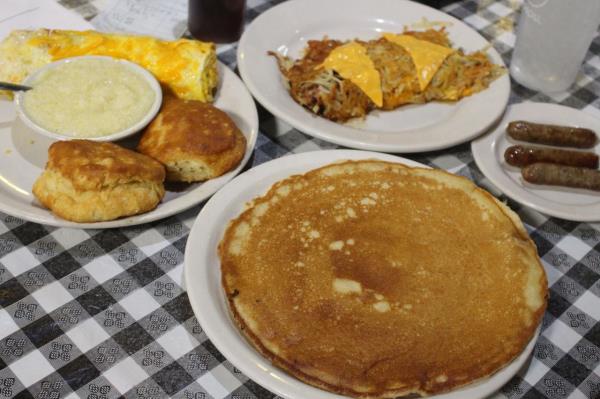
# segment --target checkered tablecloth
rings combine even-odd
[[[225,359],[207,338],[192,312],[182,282],[184,249],[190,228],[199,210],[199,206],[188,211],[156,223],[120,229],[89,231],[46,227],[0,213],[0,398],[136,398],[271,398],[276,396],[250,380]],[[500,398],[600,398],[600,224],[577,223],[546,217],[507,199],[481,175],[467,143],[446,150],[407,156],[413,160],[466,176],[504,200],[521,216],[537,246],[549,279],[550,301],[531,363],[494,396]],[[519,1],[466,0],[449,5],[445,10],[480,31],[509,62],[514,41],[514,24]],[[561,103],[600,116],[600,38],[596,36],[575,87],[566,95],[549,97],[512,84],[511,104],[527,100]],[[252,166],[291,153],[337,147],[305,135],[275,118],[260,107],[260,133]],[[104,0],[60,0],[62,4],[89,19],[105,4]],[[280,1],[248,0],[248,21]],[[235,46],[224,46],[219,49],[220,60],[235,69]]]

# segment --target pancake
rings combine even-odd
[[[276,183],[265,195],[252,201],[238,217],[230,222],[219,245],[223,287],[233,319],[252,346],[278,366],[304,382],[332,392],[359,398],[388,398],[411,394],[428,395],[448,391],[487,377],[502,368],[523,351],[540,322],[546,306],[547,282],[535,246],[515,213],[467,179],[438,170],[405,167],[399,164],[370,160],[335,163]]]

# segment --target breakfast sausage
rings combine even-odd
[[[531,147],[517,145],[507,148],[504,154],[505,161],[510,165],[519,167],[523,167],[538,162],[543,162],[597,169],[599,165],[599,158],[597,154],[591,152],[587,152],[547,148]]]
[[[568,166],[544,163],[536,163],[527,166],[521,170],[522,176],[525,181],[536,184],[541,184],[563,186],[587,189],[589,190],[600,191],[600,171],[598,170]]]
[[[514,139],[524,141],[535,143],[578,148],[591,148],[596,144],[597,136],[592,130],[588,129],[554,125],[540,124],[523,121],[513,121],[508,124],[507,131],[508,135]]]

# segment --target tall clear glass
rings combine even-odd
[[[575,80],[587,51],[600,23],[600,0],[524,0],[523,6],[518,25],[517,38],[510,68],[510,74],[516,81],[529,88],[547,93],[565,91],[572,85]]]

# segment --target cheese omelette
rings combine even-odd
[[[343,122],[352,118],[363,117],[374,109],[392,110],[407,104],[418,104],[434,101],[456,101],[485,89],[498,77],[504,73],[504,68],[493,63],[483,51],[467,54],[460,49],[453,49],[444,29],[436,30],[431,29],[424,31],[406,31],[401,34],[384,33],[380,38],[368,41],[357,40],[346,42],[326,38],[308,41],[308,45],[302,58],[295,60],[274,52],[269,53],[277,58],[278,64],[293,100],[314,113],[336,122]]]
[[[38,30],[15,30],[0,43],[0,81],[19,83],[35,70],[53,61],[70,57],[86,55],[101,55],[124,59],[134,62],[152,72],[164,88],[184,99],[212,102],[218,81],[215,44],[193,40],[181,39],[173,41],[166,41],[150,37],[121,34],[112,34],[90,31],[54,30],[40,29]]]
[[[429,395],[451,390],[492,375],[522,352],[539,324],[546,306],[547,281],[535,247],[515,213],[467,179],[437,170],[410,167],[379,161],[345,161],[277,182],[264,196],[254,200],[242,214],[230,223],[219,246],[223,286],[233,318],[250,343],[273,363],[304,382],[337,393],[362,398],[388,398],[411,394]]]

